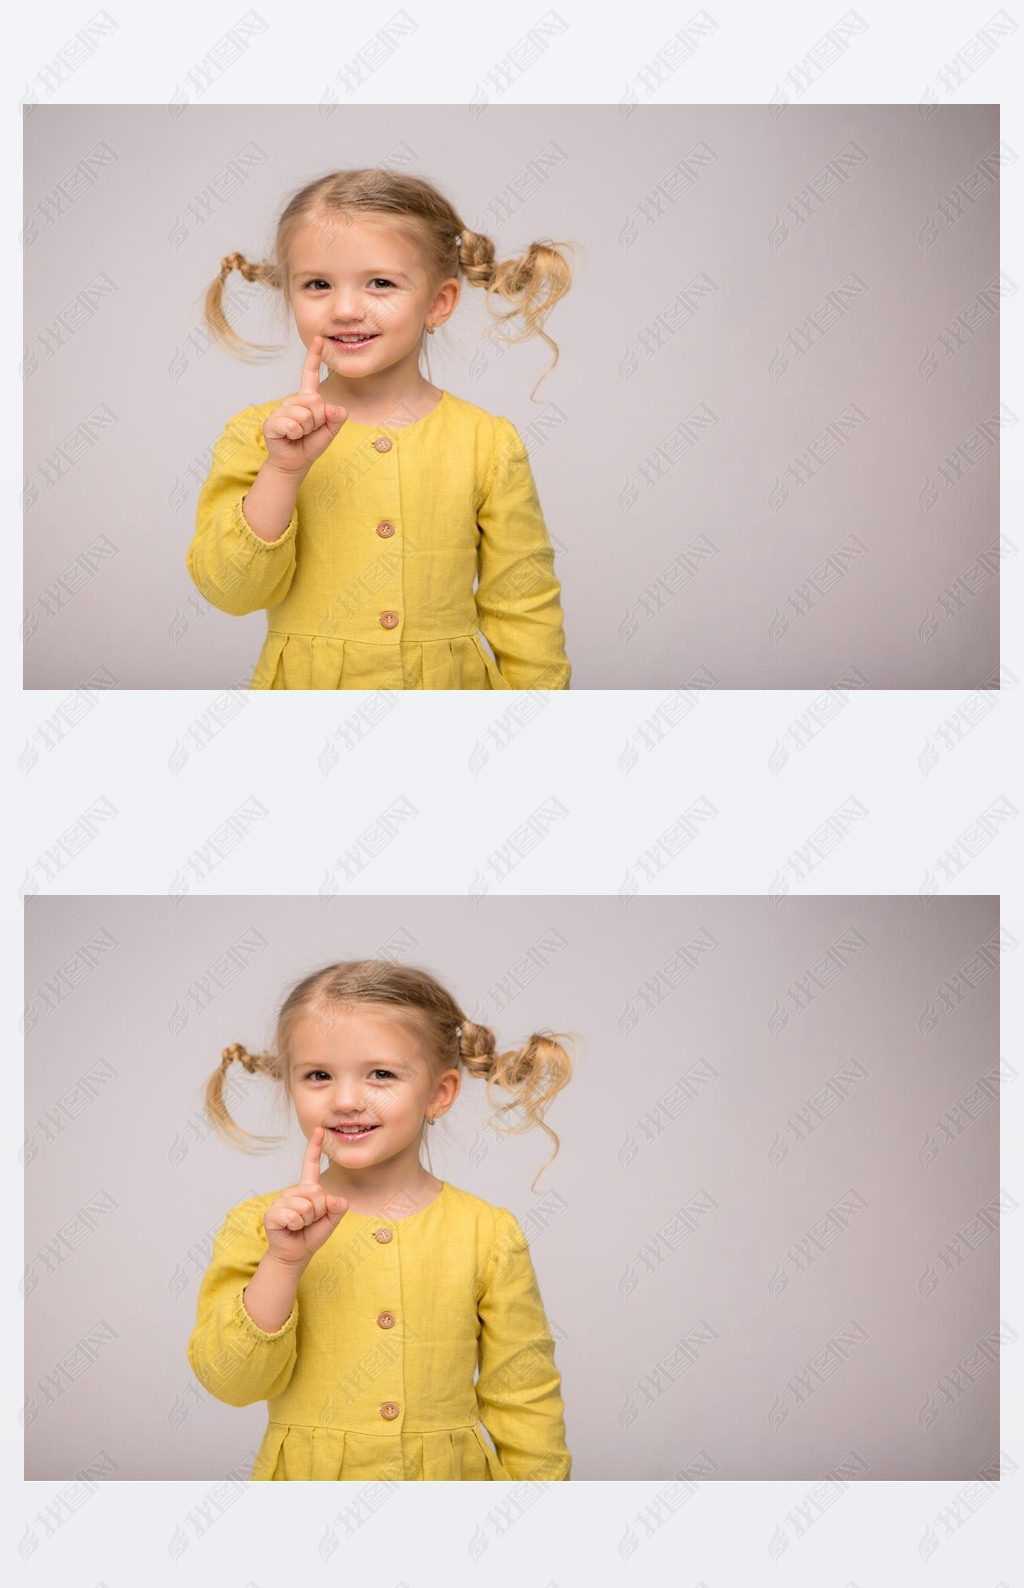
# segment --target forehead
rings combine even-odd
[[[360,1062],[368,1058],[417,1059],[423,1055],[420,1036],[413,1023],[390,1009],[320,1007],[309,1010],[294,1023],[289,1044],[292,1054],[292,1068],[309,1061],[310,1056],[317,1054]]]
[[[295,234],[291,251],[295,260],[300,264],[318,259],[350,259],[354,262],[375,263],[392,260],[406,267],[418,262],[418,251],[411,239],[393,224],[369,218],[322,217],[298,229]]]

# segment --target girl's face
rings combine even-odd
[[[332,372],[350,382],[402,366],[406,374],[416,377],[425,321],[436,326],[449,316],[457,304],[460,290],[457,278],[450,278],[433,290],[418,251],[406,237],[384,221],[336,218],[304,227],[296,235],[289,263],[289,294],[298,333],[307,348],[316,334],[325,336],[322,360]],[[330,338],[350,334],[368,334],[373,338],[356,346],[344,346]]]
[[[450,1069],[435,1083],[421,1043],[410,1027],[364,1007],[345,1010],[324,1010],[296,1022],[291,1042],[291,1086],[296,1115],[307,1140],[317,1125],[325,1126],[324,1152],[343,1174],[401,1159],[401,1170],[412,1178],[418,1172],[419,1144],[426,1114],[443,1114],[459,1093],[459,1071]],[[341,1131],[342,1125],[363,1127],[355,1133]],[[329,1189],[331,1172],[325,1170],[323,1180]]]

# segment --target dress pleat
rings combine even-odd
[[[255,1461],[250,1481],[272,1480],[283,1481],[510,1481],[510,1477],[477,1425],[401,1436],[374,1435],[331,1428],[307,1427],[270,1423]]]
[[[400,646],[382,646],[347,640],[271,632],[265,640],[249,687],[253,689],[356,690],[457,690],[507,690],[514,687],[504,678],[477,635],[465,635],[428,642],[408,642]]]

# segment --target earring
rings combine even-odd
[[[437,1122],[434,1116],[427,1116],[427,1120],[428,1124],[433,1125]]]
[[[435,327],[431,326],[427,326],[426,329],[428,334],[434,334]]]

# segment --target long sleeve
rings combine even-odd
[[[245,1309],[242,1294],[268,1245],[262,1219],[265,1199],[250,1199],[231,1210],[214,1239],[211,1262],[201,1282],[197,1305],[197,1321],[187,1348],[188,1360],[199,1382],[216,1398],[236,1407],[277,1396],[286,1388],[296,1363],[297,1299],[283,1327],[274,1333],[266,1333],[256,1325]]]
[[[554,1361],[554,1342],[544,1311],[526,1239],[515,1217],[505,1208],[497,1208],[495,1243],[477,1310],[482,1324],[479,1342],[479,1370],[476,1388],[481,1420],[493,1440],[501,1464],[513,1480],[568,1480],[572,1461],[565,1440],[564,1412],[560,1376]]]
[[[260,539],[246,523],[241,504],[268,455],[258,411],[249,408],[232,417],[214,446],[210,470],[198,497],[195,532],[187,554],[187,567],[194,583],[210,603],[228,614],[239,616],[276,605],[287,595],[296,569],[297,506],[282,537],[272,543]]]
[[[559,581],[554,574],[554,552],[544,519],[526,449],[516,429],[507,418],[495,416],[494,454],[477,516],[481,536],[478,551],[478,582],[475,594],[480,626],[494,653],[502,674],[513,688],[568,688],[571,669],[566,654]]]

